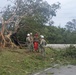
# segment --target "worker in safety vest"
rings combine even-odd
[[[34,42],[33,40],[34,46],[34,50],[37,52],[39,52],[39,37],[37,32],[34,36]]]
[[[30,45],[31,41],[30,38],[30,34],[27,34],[26,41],[27,46],[29,51],[30,51]]]
[[[40,44],[40,49],[43,57],[44,55],[45,57],[45,50],[46,42],[43,35],[39,36],[41,37]]]
[[[33,36],[31,32],[30,35],[30,49],[32,52],[34,48],[33,41]]]

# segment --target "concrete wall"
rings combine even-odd
[[[71,45],[75,46],[76,48],[76,44],[47,44],[46,47],[57,48],[61,48],[61,49],[69,47]]]

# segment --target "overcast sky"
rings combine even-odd
[[[61,28],[62,26],[63,28],[66,23],[67,22],[73,20],[71,19],[76,19],[76,0],[45,0],[50,4],[54,4],[52,3],[60,2],[61,4],[61,10],[60,8],[57,12],[57,16],[53,18],[54,21],[56,26],[59,26],[60,24]],[[6,1],[8,0],[0,0],[0,9],[1,11],[2,7],[7,6],[5,5],[9,4],[11,3]]]
[[[61,27],[65,27],[63,26],[67,23],[66,22],[73,20],[71,19],[76,19],[76,0],[47,0],[49,4],[56,3],[56,2],[60,2],[61,4],[61,10],[60,8],[57,12],[57,16],[52,19],[55,21],[55,25],[58,26],[60,25]]]

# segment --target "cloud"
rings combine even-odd
[[[71,19],[76,19],[76,0],[44,0],[47,1],[50,5],[54,3],[59,2],[61,3],[61,10],[60,8],[57,12],[57,16],[52,19],[55,21],[55,25],[58,26],[60,24],[61,24],[61,28],[62,26],[63,28],[66,23],[67,22],[73,20]],[[0,8],[1,6],[0,11],[1,9],[1,8],[7,5],[8,4],[10,4],[9,0],[7,3],[7,0],[0,0]]]
[[[73,20],[71,19],[76,19],[76,0],[48,0],[46,1],[50,4],[58,2],[62,3],[61,4],[61,10],[60,8],[57,12],[57,16],[52,19],[56,22],[55,23],[56,26],[61,25],[61,27],[64,27],[66,23],[67,22]]]

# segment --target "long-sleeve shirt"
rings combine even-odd
[[[46,42],[45,39],[41,39],[40,44],[43,48],[44,47],[46,46]]]

